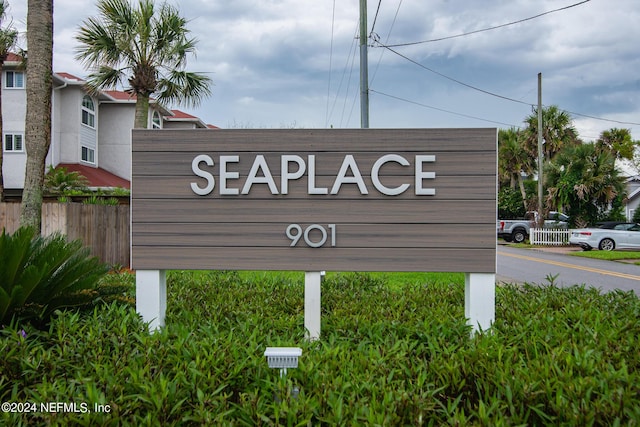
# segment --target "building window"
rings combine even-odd
[[[84,96],[82,103],[82,123],[92,128],[95,128],[95,109],[93,100],[88,96]]]
[[[162,128],[162,124],[161,120],[160,115],[157,111],[154,111],[152,119],[152,129],[160,129]]]
[[[81,160],[88,163],[95,164],[95,150],[84,146],[82,146],[81,156]]]
[[[24,152],[23,134],[10,134],[8,133],[4,135],[4,143],[3,147],[5,152]]]
[[[24,73],[16,71],[7,71],[5,74],[5,88],[9,88],[22,89],[25,87],[24,82]]]

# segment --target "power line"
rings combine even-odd
[[[336,0],[333,0],[332,18],[331,29],[330,56],[329,54],[329,67],[327,93],[327,99],[325,117],[325,127],[329,126],[328,125],[329,117],[329,110],[331,83],[332,66],[333,48],[334,37],[335,15],[335,10]]]
[[[375,26],[380,9],[381,3],[382,0],[379,0],[375,16],[374,17],[374,18],[372,26],[371,33],[375,32],[374,31]]]
[[[583,117],[592,119],[597,120],[610,122],[627,125],[636,125],[636,126],[640,125],[640,123],[620,121],[612,119],[608,119],[599,117],[592,116],[580,113],[573,112],[566,110],[562,110],[570,114]]]
[[[549,11],[533,16],[515,21],[491,27],[472,31],[451,36],[448,36],[434,39],[412,42],[388,45],[388,47],[395,47],[408,46],[428,43],[441,41],[461,37],[479,33],[497,29],[521,23],[541,17],[553,13],[569,9],[591,1],[592,0],[583,0],[583,1],[567,6]]]
[[[403,0],[400,0],[397,7],[393,20],[388,32],[385,43],[388,42],[398,17],[399,11],[402,4]],[[382,50],[373,73],[373,75],[370,80],[369,84],[372,84],[377,74],[385,50]],[[370,38],[373,40],[379,40],[379,36],[372,31],[370,34]]]
[[[448,76],[424,65],[400,53],[388,46],[378,42],[379,45],[387,49],[393,53],[414,64],[430,72],[456,83],[466,87],[480,92],[485,94],[506,100],[524,105],[533,106],[533,104],[504,96],[479,88]]]
[[[424,108],[428,108],[434,110],[463,117],[482,121],[490,123],[504,125],[520,129],[522,126],[515,125],[511,124],[482,118],[452,111],[432,106],[403,98],[385,93],[372,89],[370,89],[370,92],[376,93],[387,97],[401,101],[419,106]]]
[[[342,90],[344,82],[348,71],[348,80],[346,84],[344,104],[342,108],[342,112],[341,123],[344,116],[344,112],[346,108],[347,100],[349,93],[349,88],[354,66],[354,59],[357,52],[356,45],[357,45],[358,23],[356,23],[352,41],[338,86],[332,106],[327,117],[327,127],[328,123],[331,118],[336,107],[339,95]]]
[[[385,48],[393,53],[414,64],[430,72],[463,86],[480,92],[488,95],[512,102],[533,107],[537,105],[530,103],[494,93],[463,82],[432,69],[400,53],[388,46],[378,42],[378,45]],[[570,114],[589,118],[597,120],[604,121],[627,125],[640,125],[640,123],[634,122],[628,122],[592,116],[580,113],[573,112],[566,110],[562,110]]]

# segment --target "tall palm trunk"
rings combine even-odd
[[[3,133],[2,106],[2,89],[1,91],[2,83],[2,72],[6,55],[2,55],[4,56],[0,56],[0,144],[4,145],[4,141],[2,137]],[[0,147],[0,202],[4,202],[4,190],[3,167],[3,158],[4,146]]]
[[[148,125],[149,104],[150,102],[149,95],[146,95],[138,93],[136,96],[135,117],[134,128],[139,129],[146,129]]]
[[[51,107],[52,85],[53,29],[53,0],[28,0],[27,25],[28,60],[26,80],[27,109],[26,114],[25,143],[27,155],[26,173],[22,201],[20,223],[24,226],[34,226],[39,232],[41,228],[41,219],[45,162],[51,140]]]
[[[519,188],[522,198],[525,211],[528,209],[527,200],[527,196],[526,191],[524,185],[524,183],[521,172],[518,175],[518,184]]]

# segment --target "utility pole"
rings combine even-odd
[[[542,73],[538,73],[538,102],[537,117],[538,127],[537,131],[538,141],[538,224],[541,228],[544,224],[543,199],[543,161],[544,157],[543,146],[543,126],[542,103]]]
[[[360,83],[361,125],[361,128],[369,128],[369,99],[368,76],[368,60],[367,43],[368,39],[367,30],[367,0],[360,0]]]

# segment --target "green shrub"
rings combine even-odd
[[[107,267],[95,257],[89,256],[88,249],[84,248],[79,240],[67,242],[65,237],[58,234],[47,237],[37,236],[34,228],[19,228],[12,236],[4,231],[0,237],[0,323],[7,323],[15,316],[30,319],[47,320],[52,313],[59,308],[80,305],[95,296],[85,291],[95,288],[100,278],[106,273]]]
[[[81,191],[87,191],[87,187],[89,183],[88,179],[80,173],[76,171],[70,172],[64,167],[55,168],[50,166],[44,180],[44,188],[46,193],[51,194],[65,194],[70,191],[76,190]]]
[[[107,197],[109,198],[102,197],[94,194],[84,199],[82,203],[86,205],[110,205],[115,206],[113,205],[118,205],[119,203],[118,199],[114,197]]]
[[[410,282],[390,289],[381,278],[366,274],[336,274],[326,278],[322,288],[322,336],[316,343],[304,340],[304,276],[255,273],[182,271],[169,273],[167,326],[152,335],[132,307],[119,304],[100,305],[87,312],[63,311],[53,316],[48,332],[11,324],[0,333],[0,402],[69,402],[108,405],[110,412],[0,413],[1,425],[165,426],[342,425],[404,425],[517,426],[637,425],[640,415],[640,302],[633,292],[604,293],[578,286],[563,289],[555,286],[507,285],[496,288],[496,322],[491,332],[471,337],[464,319],[464,281]],[[266,346],[295,346],[304,349],[297,369],[290,369],[284,379],[268,366],[263,354]],[[125,273],[105,276],[103,282],[132,287],[132,275]]]
[[[508,187],[500,188],[498,195],[498,217],[502,219],[510,219],[522,217],[524,216],[526,211],[523,204],[522,196],[519,190]]]

